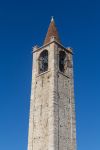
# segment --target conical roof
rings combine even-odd
[[[53,17],[52,17],[48,30],[44,41],[44,45],[50,42],[51,38],[51,37],[55,37],[56,41],[60,43],[60,39],[58,33],[55,23]]]

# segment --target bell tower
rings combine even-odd
[[[37,46],[33,47],[33,57],[32,80],[31,97],[30,106],[30,110],[29,127],[28,146],[28,150],[76,150],[76,136],[75,109],[74,98],[73,75],[73,61],[72,59],[73,53],[71,48],[65,48],[61,43],[55,23],[53,18],[52,18],[45,38],[43,46],[39,47]]]

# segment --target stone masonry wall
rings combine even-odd
[[[47,46],[42,48],[34,53],[33,54],[33,61],[32,82],[31,98],[30,109],[29,129],[28,146],[28,150],[76,150],[76,139],[75,120],[75,109],[74,102],[73,81],[73,68],[68,68],[66,72],[66,74],[59,72],[59,59],[58,55],[60,50],[64,49],[54,42]],[[48,71],[41,74],[38,74],[38,60],[40,53],[45,49],[47,49],[49,54],[48,67],[49,65]],[[72,55],[68,54],[70,59],[72,64]]]

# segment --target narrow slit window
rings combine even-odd
[[[59,54],[59,70],[64,73],[66,69],[66,53],[64,51],[60,51]]]

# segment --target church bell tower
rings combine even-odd
[[[73,61],[72,59],[73,53],[71,48],[65,48],[61,43],[55,23],[53,18],[52,18],[45,38],[43,46],[39,47],[37,46],[33,47],[33,57],[32,80],[31,97],[30,106],[30,110],[29,127],[28,146],[28,150],[76,150],[76,136],[75,109],[74,98],[73,75]]]

